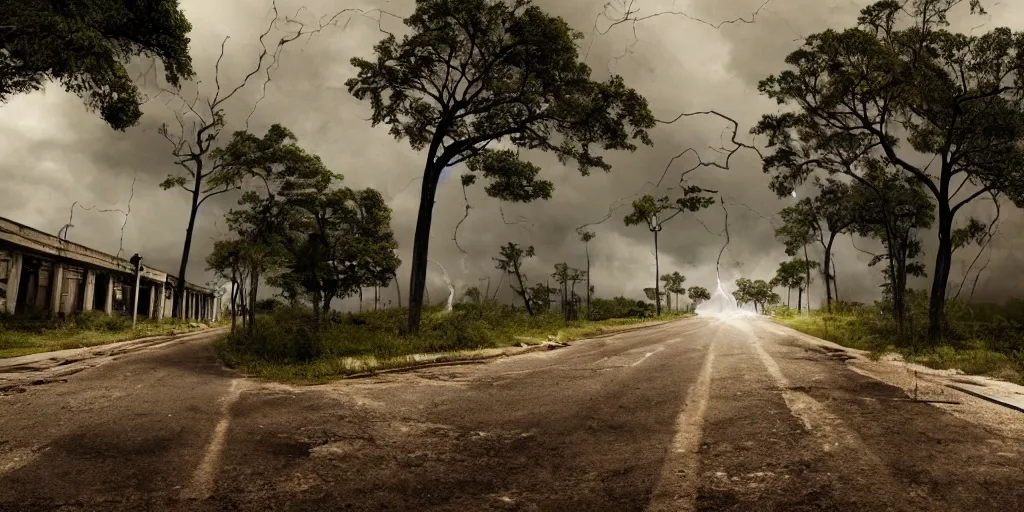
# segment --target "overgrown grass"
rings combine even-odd
[[[972,304],[951,300],[947,305],[946,338],[936,345],[926,342],[927,318],[927,293],[913,290],[908,296],[908,324],[903,333],[899,333],[884,303],[866,305],[839,303],[833,305],[833,314],[820,311],[799,315],[785,309],[776,313],[776,321],[800,331],[845,346],[871,352],[873,357],[892,352],[902,354],[905,359],[938,369],[958,369],[966,374],[985,375],[1024,385],[1024,300],[1014,300],[1002,305],[990,304]]]
[[[194,321],[186,322],[176,319],[169,319],[159,322],[139,319],[136,329],[132,329],[130,317],[118,315],[107,315],[101,312],[93,311],[70,316],[64,320],[51,317],[0,315],[0,358],[14,357],[43,352],[88,347],[151,336],[168,335],[196,330]]]
[[[335,314],[321,330],[315,329],[312,314],[308,308],[283,306],[258,316],[255,328],[250,332],[241,329],[217,344],[217,352],[226,363],[246,374],[268,379],[297,383],[318,383],[346,375],[415,363],[411,356],[419,354],[435,354],[433,361],[480,356],[483,350],[524,344],[537,344],[551,336],[560,341],[569,341],[656,320],[679,318],[678,314],[663,315],[660,319],[624,318],[590,322],[582,321],[566,324],[557,311],[532,316],[509,306],[492,303],[480,304],[458,304],[453,312],[445,313],[440,307],[424,310],[419,336],[403,335],[407,310],[396,308],[358,314]]]

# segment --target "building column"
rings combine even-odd
[[[94,308],[93,307],[95,296],[95,292],[96,274],[94,270],[87,270],[86,274],[82,308],[83,312],[90,311]]]
[[[183,293],[183,303],[184,319],[187,320],[191,319],[191,296],[190,292],[186,289]]]
[[[50,306],[50,310],[52,314],[57,314],[60,312],[63,283],[63,264],[54,262],[51,275]]]
[[[106,294],[104,305],[104,312],[108,315],[112,315],[113,299],[113,295],[114,287],[115,283],[113,274],[110,273],[106,274],[107,279]]]
[[[12,252],[12,256],[6,296],[6,307],[7,313],[13,315],[16,311],[20,285],[20,280],[22,268],[22,253],[18,252]]]
[[[148,317],[151,319],[156,319],[157,303],[157,287],[155,283],[152,283],[150,287],[149,311]]]
[[[156,301],[157,306],[156,319],[161,321],[164,317],[166,305],[166,283],[161,282],[158,288],[158,292],[159,294]]]

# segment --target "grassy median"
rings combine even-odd
[[[178,320],[165,320],[159,322],[139,319],[136,329],[132,329],[131,318],[120,315],[109,315],[94,311],[73,315],[64,319],[49,317],[39,317],[0,315],[0,358],[6,358],[53,351],[88,347],[152,336],[169,335],[197,330],[202,325]]]
[[[833,305],[833,314],[821,311],[797,315],[783,307],[775,317],[776,321],[802,332],[848,347],[869,351],[876,357],[886,353],[899,353],[907,360],[938,369],[956,369],[971,375],[984,375],[1024,385],[1024,300],[1015,300],[1002,304],[972,304],[951,300],[947,306],[946,338],[938,344],[926,342],[927,318],[927,297],[924,291],[915,291],[909,295],[908,323],[902,334],[898,331],[884,303],[869,305],[839,303]]]
[[[238,328],[235,333],[217,344],[217,352],[225,363],[247,375],[279,381],[302,384],[312,384],[360,373],[415,364],[424,360],[410,356],[430,353],[432,363],[486,356],[488,349],[543,343],[551,337],[564,342],[652,322],[678,318],[680,314],[668,314],[658,318],[649,317],[613,318],[596,321],[578,321],[566,323],[557,310],[532,316],[510,306],[490,302],[483,304],[457,304],[453,312],[444,312],[439,306],[424,310],[420,334],[412,336],[402,334],[408,310],[396,308],[355,314],[337,313],[319,330],[315,329],[311,311],[303,306],[281,306],[258,316],[253,330]]]

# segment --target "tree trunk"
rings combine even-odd
[[[363,290],[361,286],[360,286],[358,294],[359,300],[358,312],[360,313],[362,312],[363,300]]]
[[[798,287],[798,307],[797,309],[798,313],[801,312],[802,306],[803,290],[805,289],[802,287]]]
[[[788,286],[787,291],[787,308],[790,308],[791,306],[791,292],[792,288]]]
[[[829,240],[825,247],[824,256],[823,274],[825,279],[825,285],[827,308],[827,313],[832,313],[832,291],[831,284],[832,280],[831,269],[831,255],[833,243],[835,238],[835,234],[831,232]]]
[[[238,299],[242,322],[242,328],[246,330],[248,317],[247,298],[245,283],[247,277],[244,273],[240,273],[238,285]]]
[[[314,291],[312,294],[312,307],[314,315],[314,326],[315,330],[319,331],[321,323],[321,293],[318,291]]]
[[[808,253],[807,252],[807,247],[808,246],[804,245],[804,250],[806,273],[806,279],[805,288],[807,292],[808,301],[806,310],[809,315],[811,309],[811,303],[809,289],[810,291],[811,276]]]
[[[419,333],[424,293],[426,286],[426,276],[433,208],[436,194],[438,179],[443,166],[436,170],[434,159],[441,140],[435,137],[428,155],[427,163],[422,181],[421,196],[413,245],[410,284],[409,309],[407,329],[410,334]],[[448,129],[443,126],[439,126],[440,133],[445,133]]]
[[[586,245],[586,259],[587,269],[586,268],[587,275],[586,284],[587,292],[586,299],[587,315],[588,320],[590,316],[591,302],[591,275],[590,277],[591,265],[589,255],[589,242]]]
[[[178,275],[177,277],[179,282],[175,290],[172,307],[172,316],[184,319],[185,317],[184,302],[183,304],[186,282],[186,274],[195,224],[196,218],[198,213],[201,190],[201,185],[203,176],[201,164],[196,171],[196,177],[194,185],[191,204],[189,221],[187,226]]]
[[[656,229],[654,233],[655,257],[656,261],[655,291],[656,309],[657,315],[661,316],[662,312],[661,308],[660,287],[660,269],[658,253],[658,232]]]
[[[520,296],[524,302],[525,307],[527,311],[530,316],[534,316],[534,314],[522,277],[519,267],[514,267],[514,273],[516,277],[519,284],[519,289],[517,290],[514,289]]]
[[[834,298],[838,303],[840,300],[837,282],[837,278],[836,273],[837,275],[836,267],[834,258],[832,261],[832,274],[831,279],[834,292]]]
[[[230,303],[231,311],[231,332],[235,334],[237,323],[237,298],[238,288],[236,274],[236,272],[233,268],[232,273],[232,286]]]
[[[248,329],[250,332],[255,328],[256,320],[255,322],[256,310],[255,305],[257,301],[257,295],[259,279],[259,272],[253,270],[250,274],[250,297],[249,320]]]
[[[576,281],[573,281],[570,290],[570,295],[571,311],[570,315],[572,320],[577,320],[576,295],[574,289],[575,289]]]
[[[398,309],[402,308],[401,290],[400,289],[399,281],[397,277],[397,273],[393,274],[395,286],[396,286],[396,290]]]
[[[929,305],[928,341],[933,343],[942,339],[944,328],[944,311],[947,285],[950,271],[952,251],[951,237],[953,214],[950,209],[948,203],[943,204],[940,200],[938,226],[939,245],[936,252],[936,260]]]

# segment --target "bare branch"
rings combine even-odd
[[[134,196],[134,189],[137,178],[137,173],[133,178],[131,187],[130,194],[127,204],[127,210],[124,214],[124,221],[122,225],[121,230],[119,244],[119,249],[116,256],[120,259],[123,250],[124,231],[130,215],[131,211],[131,202]]]
[[[736,139],[738,132],[739,123],[731,117],[713,110],[694,112],[685,112],[668,121],[656,120],[661,124],[672,124],[685,117],[700,115],[713,115],[728,121],[731,126],[725,127],[723,131],[731,130],[730,140],[734,146],[733,148],[711,148],[716,152],[725,155],[725,162],[713,161],[705,162],[694,148],[689,148],[674,156],[670,159],[657,182],[646,181],[639,191],[631,195],[617,199],[610,207],[605,217],[597,221],[577,226],[577,233],[589,226],[600,224],[610,219],[615,212],[624,206],[628,205],[628,201],[642,194],[651,186],[655,190],[659,189],[675,161],[692,152],[697,157],[697,163],[681,173],[679,179],[680,185],[684,182],[688,174],[702,167],[713,167],[725,170],[730,170],[731,158],[741,149],[751,149],[763,160],[763,154],[753,145],[741,142]]]
[[[704,162],[699,153],[694,148],[689,148],[676,155],[669,161],[655,187],[659,188],[670,169],[676,160],[691,152],[696,156],[697,160],[696,164],[682,172],[680,176],[680,183],[691,172],[702,167],[713,167],[729,171],[731,159],[740,149],[748,149],[753,151],[763,160],[763,155],[755,146],[737,140],[739,123],[731,117],[714,110],[693,112],[685,112],[668,121],[656,120],[659,124],[672,124],[683,118],[698,115],[713,115],[730,122],[732,134],[729,141],[735,146],[730,149],[723,147],[719,148],[726,157],[723,164],[716,161]],[[726,130],[731,129],[726,126]]]
[[[516,220],[512,222],[506,220],[503,210],[502,203],[498,202],[499,207],[499,211],[501,215],[502,220],[505,225],[516,225],[520,227],[526,231],[532,238],[533,234],[532,231],[523,224],[534,225],[527,218],[522,216],[518,216]]]
[[[453,236],[453,240],[456,246],[463,255],[469,254],[460,245],[457,238],[459,228],[468,217],[471,208],[472,208],[468,200],[467,189],[467,182],[462,182],[462,189],[465,202],[465,210],[463,218],[458,222],[454,230]]]
[[[723,222],[724,226],[723,230],[726,238],[726,240],[721,249],[716,262],[716,274],[719,284],[721,283],[720,270],[720,264],[721,258],[731,241],[731,239],[728,228],[729,228],[728,219],[728,211],[723,197],[720,196],[720,200],[724,215],[724,220]]]
[[[873,253],[863,249],[859,248],[856,244],[856,240],[855,236],[851,233],[851,243],[855,249],[874,258],[879,258],[884,256],[882,255]]]
[[[606,4],[604,10],[595,17],[589,44],[584,57],[584,62],[588,58],[596,35],[605,35],[618,25],[630,23],[635,37],[637,24],[646,20],[662,16],[680,16],[715,29],[719,29],[725,25],[734,24],[751,24],[755,22],[757,17],[761,12],[772,0],[766,0],[747,18],[739,17],[714,23],[695,17],[681,11],[665,11],[644,15],[638,15],[640,11],[636,0],[621,0],[623,9],[619,12],[610,15],[609,10],[615,8],[610,2]],[[598,27],[603,17],[609,23],[603,30]]]
[[[965,273],[954,299],[958,298],[963,290],[965,284],[973,268],[987,248],[988,248],[998,229],[998,224],[1001,212],[1000,203],[998,199],[999,194],[996,192],[990,192],[991,198],[996,208],[996,212],[983,237],[983,241],[977,255],[974,258]],[[975,276],[974,285],[976,288],[978,278],[983,270],[987,268],[988,262],[986,261],[985,265],[978,270],[978,275]],[[991,251],[988,258],[991,259]],[[973,286],[971,295],[973,298]]]

